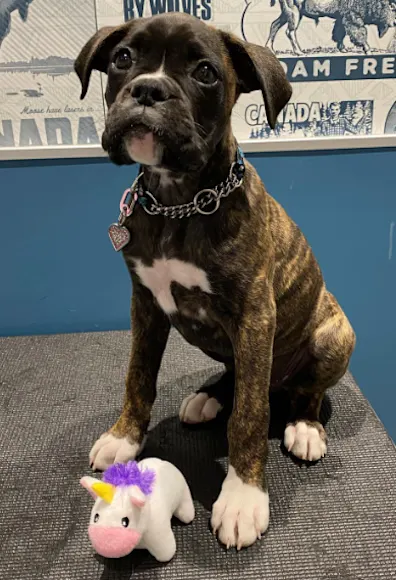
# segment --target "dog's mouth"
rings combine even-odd
[[[138,163],[145,166],[160,166],[175,171],[192,171],[202,166],[205,161],[205,144],[203,139],[196,137],[191,127],[191,122],[187,119],[177,124],[164,122],[160,119],[151,119],[146,116],[138,115],[126,120],[120,114],[108,116],[105,130],[102,137],[102,146],[114,163],[121,165],[125,164]]]
[[[129,162],[135,162],[144,165],[157,165],[161,162],[163,150],[161,139],[164,133],[162,129],[157,126],[143,122],[133,123],[130,122],[118,128],[106,129],[103,135],[102,142],[103,148],[109,153],[110,157],[119,157],[121,151],[122,163]]]
[[[150,166],[154,166],[160,164],[163,152],[163,147],[161,141],[161,136],[163,135],[163,131],[157,127],[141,124],[134,125],[124,133],[123,138],[125,149],[132,160],[143,165]]]

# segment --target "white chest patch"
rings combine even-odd
[[[151,267],[144,266],[140,260],[135,260],[136,273],[144,285],[149,288],[160,306],[166,314],[171,314],[177,312],[177,307],[171,292],[171,283],[175,282],[188,289],[196,287],[200,288],[204,292],[211,294],[211,288],[205,271],[190,263],[173,258],[171,259],[162,258],[156,259]]]

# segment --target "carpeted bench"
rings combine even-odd
[[[153,580],[390,580],[396,577],[396,451],[382,425],[349,374],[329,394],[322,410],[329,438],[329,453],[323,461],[310,466],[293,461],[282,448],[281,442],[285,419],[282,395],[273,396],[268,473],[271,505],[271,524],[265,538],[248,550],[228,552],[217,543],[209,528],[210,507],[219,492],[224,473],[227,450],[224,419],[200,428],[184,428],[178,420],[178,409],[183,396],[217,374],[221,368],[172,334],[160,374],[158,395],[145,454],[170,460],[183,471],[191,487],[196,507],[196,520],[187,527],[174,522],[178,549],[175,559],[165,566],[157,563],[145,552],[140,551],[122,560],[107,561],[93,553],[86,533],[92,501],[78,483],[82,474],[89,474],[88,453],[93,442],[118,416],[123,396],[124,380],[130,347],[129,332],[104,333],[0,339],[0,580],[127,580],[131,578]]]

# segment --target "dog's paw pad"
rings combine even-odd
[[[267,530],[269,522],[269,494],[252,485],[246,484],[237,476],[234,470],[231,466],[219,497],[213,507],[211,523],[214,533],[217,532],[219,540],[228,548],[233,547],[240,549],[252,545]]]
[[[179,415],[182,422],[190,424],[196,424],[213,420],[222,409],[221,405],[216,398],[209,397],[207,393],[201,392],[199,393],[194,393],[187,396],[183,401],[181,405]]]
[[[284,443],[287,450],[300,459],[313,462],[317,461],[326,455],[327,450],[325,430],[319,425],[317,427],[303,421],[299,421],[293,424],[290,424],[286,427],[284,435]]]
[[[140,445],[136,443],[132,443],[126,438],[118,438],[110,433],[105,433],[98,439],[92,448],[89,457],[90,465],[93,470],[98,470],[102,471],[106,469],[114,463],[125,463],[134,459],[140,450]]]

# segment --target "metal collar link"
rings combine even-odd
[[[203,189],[196,194],[193,200],[189,203],[171,206],[166,206],[159,203],[156,199],[149,191],[144,189],[140,179],[137,180],[134,185],[137,196],[137,201],[149,215],[159,215],[173,219],[180,219],[191,216],[198,213],[202,215],[210,215],[216,212],[219,208],[222,198],[226,198],[236,189],[242,185],[245,173],[244,154],[238,146],[236,161],[232,165],[227,179],[212,189]]]

